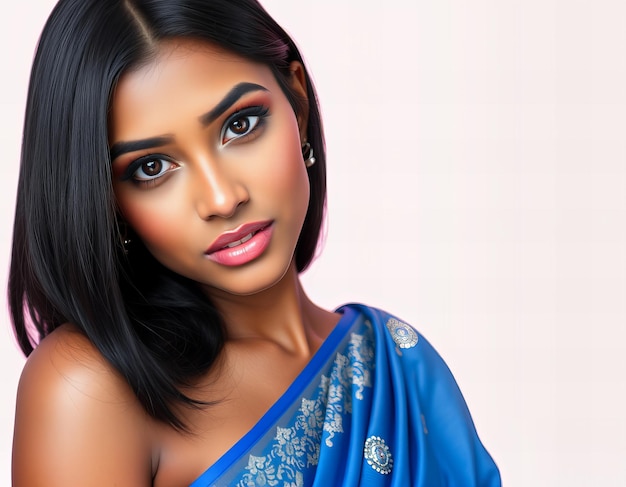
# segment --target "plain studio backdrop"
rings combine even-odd
[[[327,134],[329,186],[327,232],[324,251],[303,280],[312,297],[329,308],[353,300],[388,309],[416,326],[443,355],[461,386],[482,440],[498,463],[506,486],[626,486],[626,92],[626,5],[621,1],[499,0],[385,0],[264,0],[264,5],[300,44],[317,85]],[[24,359],[12,340],[5,296],[24,106],[31,60],[40,30],[54,3],[50,0],[5,3],[0,18],[2,57],[0,135],[4,152],[0,166],[0,281],[2,285],[0,319],[0,370],[3,392],[0,404],[0,485],[9,485],[15,390]]]

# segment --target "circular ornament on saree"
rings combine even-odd
[[[398,346],[403,349],[413,348],[418,343],[418,335],[412,327],[395,319],[391,318],[387,321],[386,326],[391,334],[393,339]]]
[[[371,436],[365,441],[364,456],[370,466],[378,472],[385,475],[391,472],[393,465],[393,459],[389,448],[381,437],[375,436]]]

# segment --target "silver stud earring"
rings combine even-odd
[[[124,238],[123,241],[124,254],[128,254],[130,245],[132,243],[132,239],[128,238]]]
[[[316,161],[316,159],[314,156],[314,151],[311,145],[308,141],[307,142],[306,140],[302,146],[302,152],[306,168],[307,167],[308,168],[314,165]]]
[[[132,243],[132,239],[128,235],[128,228],[127,224],[123,222],[119,222],[118,224],[120,231],[120,239],[122,246],[123,252],[127,255],[130,247]]]

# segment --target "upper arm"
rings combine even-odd
[[[151,485],[151,447],[146,431],[147,419],[127,385],[100,356],[85,338],[73,331],[59,330],[45,339],[30,357],[23,371],[18,390],[14,436],[12,473],[14,487],[66,487],[74,484],[83,487],[101,486],[138,487]]]

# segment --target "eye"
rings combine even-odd
[[[224,127],[222,135],[222,144],[226,144],[236,139],[246,137],[262,127],[268,115],[268,108],[261,106],[256,106],[241,110],[233,114],[227,121]]]
[[[150,182],[162,177],[169,172],[179,167],[179,165],[166,156],[152,154],[140,158],[132,162],[126,169],[121,178],[123,180],[127,180],[131,179],[137,183],[145,183]]]
[[[259,122],[259,117],[242,117],[232,121],[228,126],[224,133],[224,137],[228,140],[236,137],[240,137],[247,134],[249,131],[254,129]]]
[[[167,160],[161,159],[152,159],[142,163],[140,167],[136,170],[134,174],[134,178],[138,180],[149,180],[157,178],[161,176],[171,168],[175,164]]]

